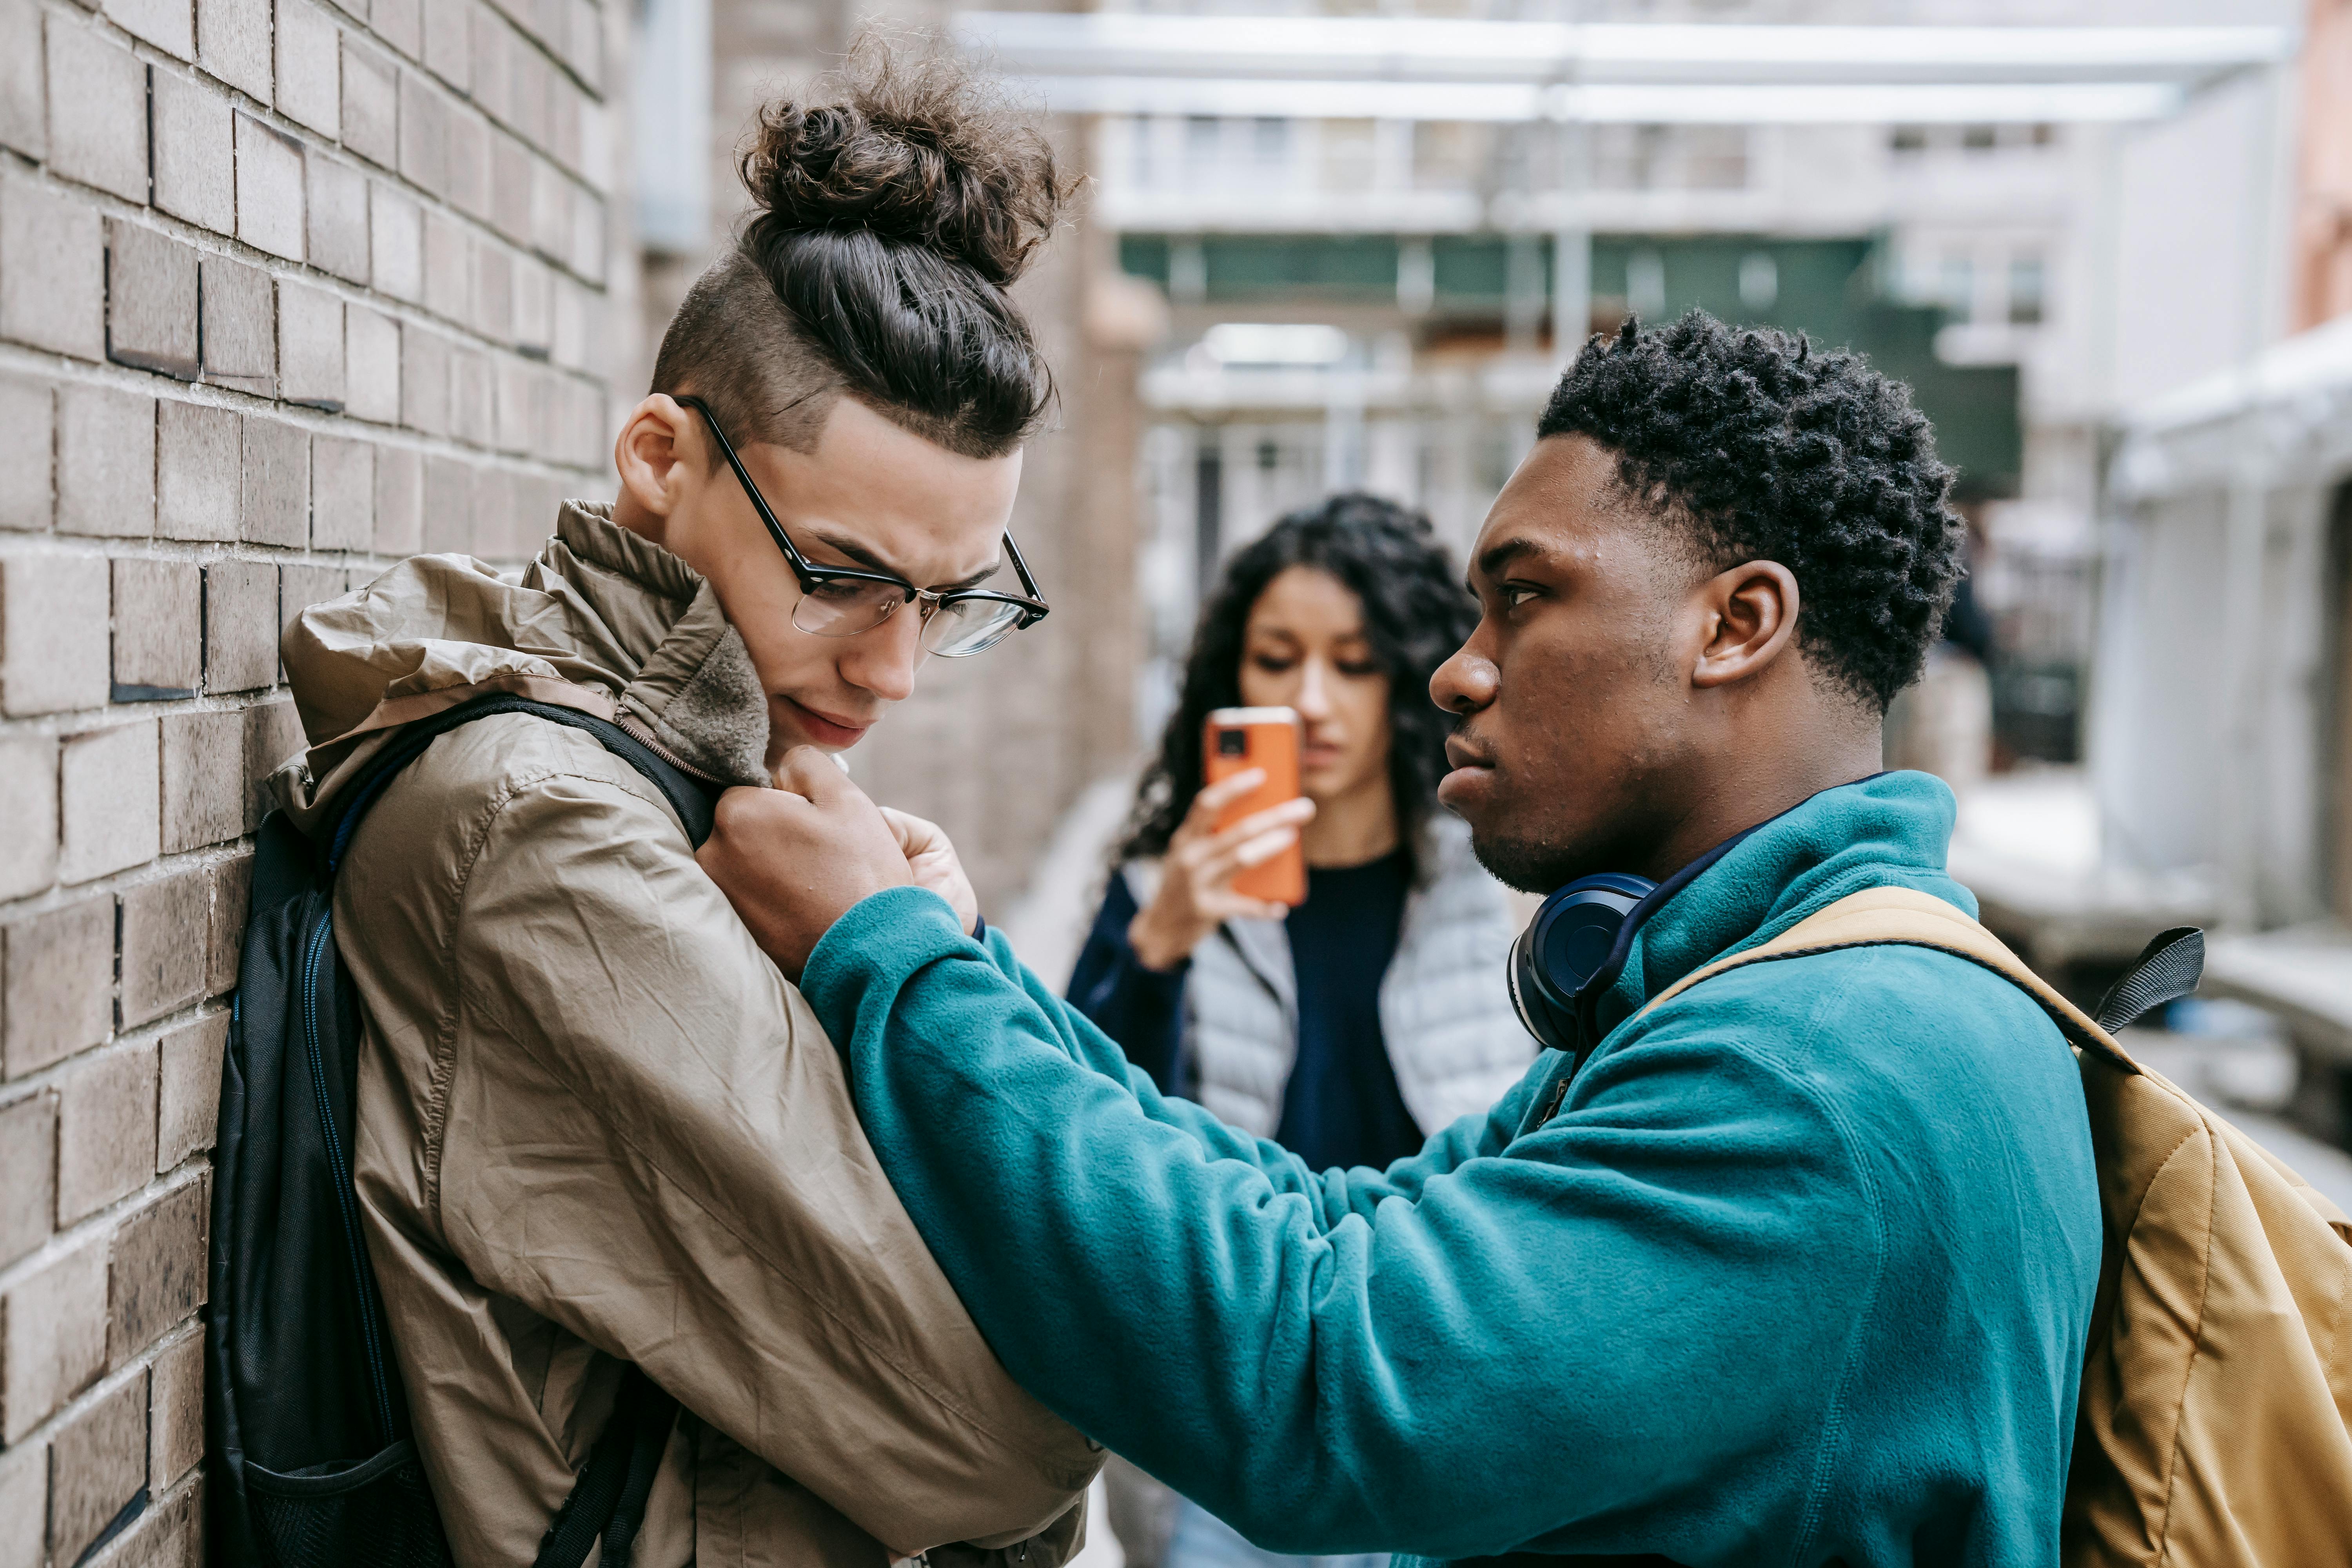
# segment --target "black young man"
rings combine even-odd
[[[1554,1050],[1489,1114],[1465,1119],[1391,1169],[1318,1172],[1153,1090],[1087,1023],[921,885],[954,888],[940,844],[899,845],[871,805],[816,758],[787,763],[793,789],[740,799],[705,861],[803,990],[849,1060],[858,1113],[910,1214],[1007,1368],[1062,1415],[1275,1549],[1465,1558],[1519,1552],[1696,1564],[2054,1563],[2076,1389],[2101,1246],[2091,1146],[2074,1066],[2055,1028],[2021,990],[1959,958],[1916,946],[1853,948],[1738,969],[1643,1012],[1675,980],[1862,888],[1907,888],[1974,910],[1944,868],[1954,803],[1931,777],[1878,772],[1883,710],[1919,669],[1958,570],[1946,470],[1907,395],[1853,358],[1693,317],[1590,347],[1566,376],[1474,549],[1480,625],[1432,685],[1460,721],[1443,792],[1498,876],[1528,889],[1614,870],[1661,883],[1629,918],[1580,1068]]]

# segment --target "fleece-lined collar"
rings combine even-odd
[[[278,798],[299,817],[320,807],[386,733],[480,695],[501,691],[576,709],[635,728],[690,769],[728,784],[766,783],[767,700],[741,638],[725,618],[713,586],[676,556],[612,522],[608,507],[574,501],[561,508],[553,538],[515,579],[462,554],[422,555],[400,563],[363,588],[302,611],[289,626],[280,647],[310,748],[279,771]]]

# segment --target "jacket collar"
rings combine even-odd
[[[1682,977],[1724,956],[1768,941],[1818,910],[1866,887],[1900,886],[1928,893],[1975,915],[1976,900],[1946,872],[1946,856],[1957,808],[1951,792],[1939,779],[1916,772],[1895,772],[1823,791],[1743,836],[1682,885],[1662,884],[1663,898],[1634,928],[1618,979],[1597,1000],[1592,1016],[1595,1038],[1604,1036]]]

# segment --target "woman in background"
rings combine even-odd
[[[1433,671],[1468,637],[1477,609],[1423,517],[1367,495],[1343,495],[1286,516],[1233,558],[1205,610],[1159,756],[1140,784],[1133,826],[1071,981],[1070,998],[1168,1092],[1192,1098],[1230,1124],[1281,1142],[1318,1166],[1388,1165],[1462,1115],[1486,1110],[1521,1075],[1538,1049],[1512,1012],[1504,969],[1516,925],[1508,893],[1475,862],[1466,828],[1434,806],[1449,721],[1427,695]],[[1213,830],[1224,791],[1202,791],[1203,722],[1213,710],[1233,706],[1295,708],[1302,719],[1301,785],[1314,810],[1299,834],[1307,868],[1308,897],[1296,910],[1264,904],[1232,889],[1252,829]],[[1259,1551],[1196,1505],[1179,1501],[1164,1568],[1229,1568],[1300,1562]]]

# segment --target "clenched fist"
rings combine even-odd
[[[967,931],[975,921],[978,906],[951,845],[935,825],[875,805],[821,751],[802,746],[787,753],[777,772],[777,789],[730,788],[719,799],[711,835],[696,858],[728,898],[762,950],[794,981],[798,981],[810,952],[838,918],[871,893],[910,883],[932,888],[949,900]]]

